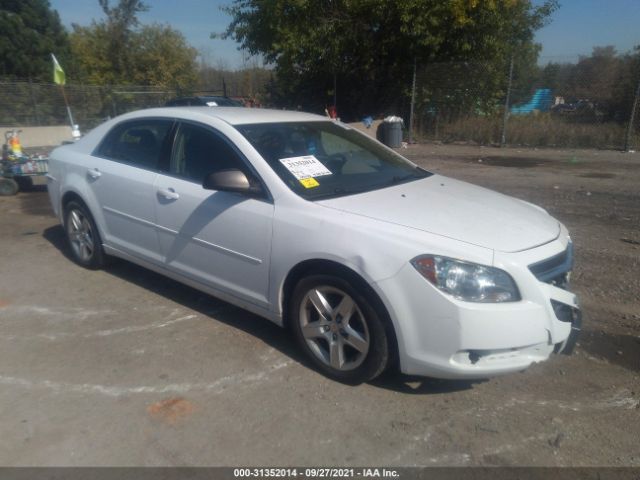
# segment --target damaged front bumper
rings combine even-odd
[[[565,341],[557,344],[554,349],[554,353],[559,353],[567,355],[571,355],[573,352],[577,343],[582,327],[582,313],[580,309],[554,300],[551,300],[552,307],[558,319],[562,322],[570,323],[571,327],[570,333]]]

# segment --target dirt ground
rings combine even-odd
[[[42,187],[0,201],[0,465],[433,465],[640,466],[640,155],[603,151],[500,149],[462,146],[414,145],[400,151],[429,170],[501,191],[541,205],[569,227],[576,247],[576,265],[572,281],[584,308],[584,331],[574,356],[557,356],[522,373],[479,382],[452,382],[388,375],[370,384],[351,387],[327,380],[308,366],[286,334],[267,321],[123,261],[103,271],[86,271],[73,264]]]

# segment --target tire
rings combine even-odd
[[[297,284],[293,292],[289,306],[289,314],[290,324],[297,342],[308,357],[319,370],[327,376],[344,383],[357,384],[369,381],[381,374],[389,364],[390,352],[387,333],[380,313],[374,308],[375,304],[365,290],[356,284],[332,275],[313,275],[304,278]]]
[[[0,196],[12,196],[17,194],[19,187],[17,183],[13,179],[9,178],[4,178],[0,177]]]
[[[93,270],[102,268],[105,264],[106,258],[99,233],[94,220],[87,207],[82,203],[74,200],[66,204],[64,212],[64,227],[67,240],[71,251],[71,255],[75,263],[85,268]]]

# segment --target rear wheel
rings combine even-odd
[[[12,196],[18,193],[19,187],[17,183],[13,179],[9,178],[4,178],[0,177],[0,196]]]
[[[94,221],[86,206],[78,201],[70,201],[65,208],[65,229],[66,235],[71,251],[72,256],[75,262],[84,267],[90,269],[98,269],[105,265],[105,256],[98,231]]]
[[[305,278],[299,282],[293,293],[290,305],[290,316],[292,327],[298,343],[315,365],[328,376],[337,380],[353,384],[365,382],[378,376],[386,367],[389,362],[389,349],[387,336],[381,316],[364,290],[353,285],[341,278],[330,275],[314,275]]]

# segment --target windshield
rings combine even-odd
[[[351,128],[332,122],[315,122],[273,123],[235,126],[263,157],[271,167],[292,190],[304,198],[311,200],[341,196],[373,190],[430,176],[431,174]]]

